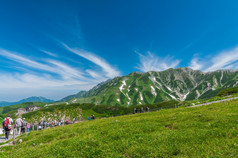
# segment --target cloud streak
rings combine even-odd
[[[55,57],[59,57],[57,55],[51,52],[43,50],[39,50],[42,52],[50,56]]]
[[[161,58],[156,56],[150,52],[149,52],[145,55],[143,55],[139,53],[137,53],[139,56],[140,62],[136,68],[141,71],[143,72],[154,71],[160,71],[165,70],[170,68],[174,68],[178,66],[180,62],[180,60],[175,60],[171,57],[168,56],[164,58]]]
[[[190,68],[203,71],[206,72],[214,71],[222,69],[238,69],[238,47],[236,47],[234,48],[229,50],[223,51],[214,56],[205,58],[203,59],[199,59],[196,57],[194,57],[191,61],[189,65]]]
[[[0,55],[4,57],[31,68],[45,71],[60,75],[61,77],[66,78],[73,78],[71,77],[80,78],[85,78],[81,75],[83,75],[83,73],[67,65],[57,61],[53,60],[49,60],[48,63],[45,64],[37,62],[20,55],[17,55],[16,53],[8,51],[9,50],[0,49]]]
[[[0,49],[0,56],[14,62],[11,62],[13,69],[17,68],[24,71],[22,73],[14,71],[6,73],[7,72],[1,72],[0,81],[0,88],[6,92],[9,91],[19,92],[19,97],[23,94],[19,91],[29,92],[28,96],[37,95],[48,91],[57,93],[54,95],[58,99],[66,96],[69,91],[72,92],[69,94],[75,93],[81,90],[87,90],[91,88],[99,83],[120,74],[119,72],[113,68],[103,59],[91,53],[84,52],[79,55],[87,59],[101,68],[103,70],[98,70],[98,68],[92,69],[79,69],[67,64],[62,61],[58,61],[53,59],[45,59],[43,58],[35,60],[29,58],[18,53],[3,49]],[[78,54],[81,53],[76,50],[73,50],[78,52]],[[56,95],[59,91],[60,94]]]
[[[64,48],[70,52],[71,52],[88,60],[97,65],[101,67],[104,72],[105,72],[107,77],[110,78],[112,78],[120,75],[120,72],[114,68],[103,59],[92,53],[82,50],[74,48],[72,48],[67,45],[63,43],[62,44],[62,45]]]
[[[216,56],[211,59],[211,66],[210,66],[206,69],[204,70],[207,71],[215,71],[215,70],[228,68],[231,69],[237,69],[238,57],[238,47],[235,48],[227,51],[224,51],[220,53]]]
[[[194,70],[202,70],[203,66],[203,63],[198,59],[200,58],[194,58],[190,61],[189,66],[189,67],[193,69]]]

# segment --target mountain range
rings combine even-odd
[[[144,73],[134,72],[126,76],[119,77],[103,82],[99,84],[95,87],[88,91],[82,91],[74,95],[71,95],[62,99],[61,101],[68,101],[65,103],[89,103],[111,105],[116,105],[127,106],[145,104],[150,104],[163,101],[174,100],[180,101],[198,99],[202,99],[209,98],[215,96],[221,89],[233,87],[238,85],[238,70],[219,70],[212,72],[202,72],[197,70],[193,70],[189,68],[182,68],[174,69],[170,68],[170,69],[163,71],[152,71]]]
[[[43,97],[39,97],[34,96],[24,99],[21,100],[17,102],[8,102],[2,101],[0,102],[0,106],[7,106],[12,105],[19,104],[27,102],[38,102],[51,103],[56,101],[48,99],[47,99]]]

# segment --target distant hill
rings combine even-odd
[[[38,102],[51,103],[56,101],[52,100],[42,97],[38,97],[34,96],[32,97],[28,97],[30,98],[23,99],[17,102],[6,102],[4,101],[0,102],[0,106],[7,106],[12,105],[19,104],[27,102]]]
[[[67,101],[74,98],[80,98],[84,97],[87,92],[88,91],[81,91],[76,94],[68,96],[60,100],[60,102],[62,102]]]
[[[212,97],[216,96],[219,91],[223,89],[228,88],[234,87],[238,85],[238,70],[219,70],[212,72],[202,72],[197,70],[193,70],[189,68],[182,68],[174,69],[170,68],[170,69],[163,71],[154,71],[143,73],[138,72],[134,72],[126,76],[118,77],[99,84],[99,85],[88,91],[82,91],[75,95],[68,96],[60,101],[66,101],[69,103],[92,103],[98,105],[102,104],[107,105],[114,105],[127,106],[147,104],[151,104],[163,101],[175,100],[179,101],[199,99],[203,99]]]

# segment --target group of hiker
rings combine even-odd
[[[18,118],[17,118],[15,122],[15,126],[14,126],[16,129],[16,134],[19,135],[22,133],[25,133],[27,129],[27,133],[28,132],[30,131],[30,127],[31,127],[29,123],[26,123],[25,118],[21,119],[20,117]]]
[[[142,107],[138,110],[137,108],[134,108],[134,113],[133,111],[134,114],[138,113],[139,110],[141,112],[139,113],[143,113],[143,107]],[[146,108],[146,112],[149,112],[150,109],[148,105]]]
[[[55,120],[50,122],[45,121],[41,122],[39,122],[37,126],[38,126],[37,129],[39,130],[52,127],[66,125],[73,123],[76,123],[77,121],[75,117],[73,118],[73,122],[68,121],[70,120],[63,121],[65,120],[57,120],[59,121]]]
[[[5,138],[8,139],[9,139],[10,130],[15,129],[15,134],[18,135],[22,134],[23,133],[30,132],[31,124],[26,122],[24,117],[23,120],[21,117],[17,118],[14,125],[13,124],[13,119],[12,119],[10,114],[5,118],[2,123],[4,134],[5,132]],[[45,122],[47,121],[40,122],[36,125],[37,124],[32,124],[33,126],[33,131],[35,126],[39,130],[44,129],[57,126],[66,125],[74,123],[76,123],[79,121],[75,118],[77,117],[73,117],[73,121],[65,120],[67,121],[61,120],[55,120],[51,122]],[[95,118],[93,114],[92,117],[93,115],[92,119],[94,119]]]
[[[92,115],[88,117],[88,120],[94,120],[96,118],[94,117],[96,116]]]
[[[30,130],[30,124],[28,123],[26,123],[25,118],[21,119],[20,117],[16,119],[14,126],[12,128],[13,122],[13,121],[10,114],[9,113],[8,117],[5,118],[2,123],[3,129],[5,133],[5,138],[8,139],[9,139],[9,135],[11,130],[14,129],[16,129],[16,133],[14,134],[19,135],[22,133],[25,133],[27,129],[27,132],[31,131]]]

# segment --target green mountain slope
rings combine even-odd
[[[229,88],[238,85],[238,71],[225,70],[221,70],[213,72],[204,73],[200,71],[193,70],[189,68],[180,68],[176,69],[169,69],[164,71],[158,72],[150,71],[152,72],[142,73],[136,72],[132,73],[127,76],[119,77],[107,81],[100,84],[87,92],[79,93],[81,95],[74,95],[69,97],[73,98],[67,102],[70,103],[89,103],[111,105],[118,105],[127,106],[136,105],[157,103],[158,102],[172,100],[182,101],[187,100],[200,99],[209,98],[215,96],[221,90],[225,88]]]
[[[140,114],[123,116],[104,119],[97,119],[93,121],[87,121],[72,125],[63,127],[57,127],[41,131],[36,131],[20,137],[23,141],[15,146],[5,147],[1,148],[0,157],[29,157],[45,157],[49,158],[54,157],[238,157],[237,142],[238,144],[238,126],[237,122],[238,114],[238,100],[194,108],[180,108]]]
[[[11,114],[11,116],[14,120],[16,118],[16,114],[18,109],[21,108],[27,108],[27,107],[32,105],[37,106],[42,108],[45,104],[46,103],[38,102],[28,102],[20,104],[6,106],[2,107],[0,107],[0,121],[1,121],[9,115],[7,114]]]

